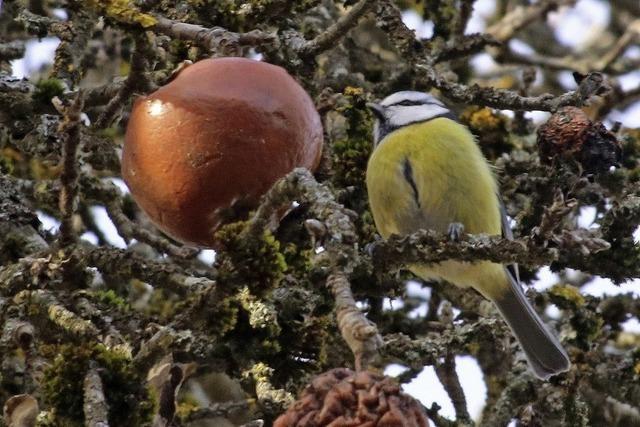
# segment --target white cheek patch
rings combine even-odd
[[[381,135],[380,134],[380,125],[379,120],[375,120],[374,126],[373,129],[374,144],[378,145],[377,144],[380,140]]]
[[[387,108],[386,114],[391,127],[396,128],[412,123],[429,120],[435,117],[447,114],[450,110],[443,106],[434,104],[423,104],[425,105],[407,106],[392,106]]]

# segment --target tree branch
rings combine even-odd
[[[104,203],[109,216],[114,223],[120,235],[124,238],[127,243],[133,238],[141,242],[145,243],[162,252],[181,259],[189,259],[194,257],[198,254],[199,250],[195,248],[186,246],[177,246],[167,239],[133,223],[124,213],[122,207],[122,192],[113,184],[88,179],[82,181],[83,192],[89,200],[94,200],[99,203]]]
[[[429,230],[421,230],[407,236],[392,236],[385,242],[375,243],[373,250],[373,262],[376,269],[386,272],[392,271],[403,265],[414,263],[436,263],[451,259],[463,261],[475,261],[486,260],[507,265],[516,263],[527,266],[542,266],[557,262],[571,268],[590,270],[588,255],[607,250],[611,245],[585,229],[571,231],[565,231],[558,236],[556,248],[546,244],[539,244],[535,238],[525,238],[510,240],[495,236],[477,235],[464,235],[459,242],[453,242],[446,235]],[[576,256],[575,251],[580,252],[581,256]]]
[[[146,35],[144,33],[135,35],[135,48],[132,53],[130,59],[131,67],[127,78],[114,97],[110,100],[101,114],[95,122],[95,127],[98,129],[108,127],[123,105],[136,91],[145,92],[151,90],[151,85],[146,73],[149,59],[153,58],[153,52],[147,39]]]
[[[84,378],[83,391],[84,389],[84,405],[85,427],[109,427],[108,418],[108,406],[104,392],[101,378],[100,377],[95,362],[91,361],[91,365]]]
[[[183,270],[174,264],[149,260],[138,255],[127,251],[109,247],[89,248],[76,247],[73,252],[74,256],[86,260],[87,264],[96,267],[105,274],[127,280],[133,277],[148,283],[155,287],[168,290],[182,296],[186,296],[198,289],[214,287],[216,282],[206,277],[194,276]]]
[[[485,32],[500,42],[505,42],[512,38],[515,33],[539,18],[546,15],[549,12],[563,6],[569,6],[575,4],[576,0],[543,0],[526,6],[517,6],[512,11],[507,14],[499,21],[488,28]]]
[[[340,17],[337,22],[313,39],[305,43],[300,50],[300,56],[305,57],[310,57],[315,56],[324,51],[336,45],[337,42],[346,35],[351,28],[355,27],[359,19],[364,15],[375,5],[376,1],[372,0],[360,0],[354,4],[344,16]]]
[[[59,207],[62,218],[60,230],[60,245],[65,246],[72,242],[74,238],[73,223],[73,215],[75,211],[75,205],[77,193],[77,181],[78,175],[76,162],[78,147],[80,143],[80,138],[81,114],[83,106],[83,93],[79,91],[74,100],[70,106],[64,108],[59,101],[59,112],[64,115],[64,119],[60,124],[58,131],[61,135],[63,141],[62,162],[62,172],[60,176],[61,188],[59,203]]]
[[[180,22],[171,20],[155,14],[157,22],[151,29],[180,40],[190,40],[203,47],[211,52],[221,56],[238,56],[244,47],[259,47],[265,45],[272,45],[277,46],[279,42],[276,35],[257,30],[254,30],[247,33],[238,33],[232,32],[220,27],[208,28],[198,25]]]
[[[366,318],[364,314],[357,308],[355,300],[351,291],[349,283],[345,275],[340,272],[333,272],[327,280],[327,285],[333,293],[335,300],[335,306],[338,323],[342,336],[349,346],[355,357],[355,367],[357,371],[366,370],[369,363],[373,358],[377,356],[379,350],[383,343],[375,324]]]
[[[436,374],[452,402],[456,415],[457,421],[462,425],[474,426],[474,424],[468,412],[466,399],[456,371],[455,353],[449,351],[444,357],[442,362],[438,361],[434,366]],[[451,304],[447,302],[442,307],[442,311],[440,315],[440,320],[445,327],[449,329],[453,328],[453,314]]]
[[[50,292],[44,290],[26,291],[19,292],[13,299],[18,304],[30,302],[35,304],[41,308],[43,312],[47,314],[48,319],[60,328],[71,335],[77,337],[90,340],[97,338],[99,331],[91,321],[82,318],[69,310]]]
[[[418,64],[417,69],[423,72],[426,84],[441,90],[446,97],[457,102],[468,104],[476,104],[501,109],[532,111],[555,111],[564,106],[582,106],[591,96],[601,93],[609,87],[600,73],[592,73],[588,75],[581,81],[578,90],[569,92],[559,96],[544,94],[534,97],[524,97],[513,91],[509,90],[490,87],[482,87],[477,85],[467,86],[449,81],[440,75],[431,64]]]

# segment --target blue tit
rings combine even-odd
[[[378,232],[385,238],[393,234],[406,235],[421,229],[433,229],[444,233],[454,231],[461,224],[467,233],[512,236],[499,195],[495,179],[490,167],[469,130],[458,122],[450,110],[432,95],[413,91],[403,91],[392,94],[378,104],[368,104],[376,117],[374,132],[374,149],[368,163],[366,181],[370,206]],[[406,267],[423,280],[443,280],[464,288],[471,287],[495,304],[518,340],[536,377],[544,379],[569,369],[570,363],[568,356],[556,338],[545,326],[526,298],[517,278],[517,267],[511,272],[501,264],[485,261],[471,263],[451,260],[435,264],[413,264]]]

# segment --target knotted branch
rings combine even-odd
[[[334,272],[327,278],[327,285],[331,290],[334,295],[338,325],[343,338],[349,346],[355,357],[355,366],[358,371],[366,369],[370,361],[378,355],[378,351],[383,343],[375,324],[366,318],[364,314],[358,308],[350,288],[349,282],[344,274],[340,272]]]

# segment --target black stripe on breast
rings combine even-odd
[[[405,180],[409,183],[413,191],[414,199],[418,207],[420,208],[420,202],[418,190],[415,182],[413,177],[413,173],[411,164],[408,158],[404,162],[403,172]]]

